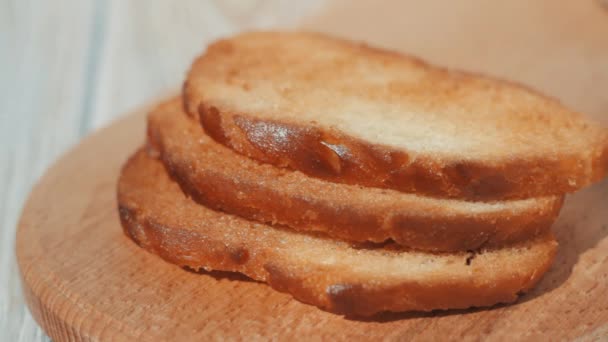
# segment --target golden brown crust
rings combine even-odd
[[[268,165],[260,164],[236,153],[208,138],[197,124],[183,113],[180,101],[174,99],[160,106],[149,115],[148,124],[149,142],[159,154],[170,173],[193,198],[204,205],[249,219],[269,223],[285,225],[301,231],[311,230],[323,232],[333,237],[358,242],[370,241],[379,242],[391,239],[399,244],[422,250],[445,251],[463,251],[476,249],[482,246],[493,247],[528,239],[548,230],[558,214],[562,203],[563,197],[542,198],[489,204],[430,198],[393,191],[338,184],[312,178],[295,171],[287,171]]]
[[[591,175],[587,174],[585,162],[579,160],[579,156],[565,156],[561,159],[541,158],[533,160],[511,159],[499,165],[470,161],[446,162],[423,156],[411,157],[405,152],[383,146],[370,144],[335,131],[312,126],[305,127],[290,123],[256,119],[248,116],[224,112],[220,115],[218,109],[201,103],[199,107],[200,121],[206,132],[217,141],[248,157],[267,163],[300,171],[309,175],[334,182],[389,189],[437,197],[454,198],[476,201],[494,201],[556,195],[573,192],[604,177],[608,164],[601,154],[593,158],[594,167]],[[267,134],[278,131],[287,133],[287,135]],[[563,175],[573,175],[569,179]]]
[[[160,162],[147,156],[141,149],[124,165],[118,185],[118,202],[121,220],[125,233],[142,247],[172,263],[197,269],[235,271],[268,283],[277,290],[290,293],[294,298],[332,312],[350,315],[369,315],[382,311],[430,310],[492,305],[497,303],[514,301],[518,295],[534,286],[550,266],[556,250],[556,243],[549,232],[530,241],[500,249],[479,251],[471,263],[469,253],[435,254],[411,251],[397,248],[354,248],[345,243],[318,236],[306,235],[250,222],[240,218],[213,211],[192,201],[181,192],[178,185],[171,180]]]
[[[254,111],[236,111],[233,106],[204,95],[207,79],[216,79],[231,87],[240,84],[247,89],[249,78],[238,76],[238,72],[249,72],[249,64],[225,66],[234,72],[223,78],[222,70],[207,69],[207,58],[218,58],[226,51],[235,49],[239,38],[247,45],[249,38],[236,37],[232,40],[221,41],[211,46],[207,54],[195,61],[184,88],[184,99],[189,113],[198,116],[207,133],[217,141],[246,156],[264,162],[301,171],[309,175],[335,182],[389,189],[432,196],[484,201],[526,198],[561,194],[574,191],[604,177],[607,171],[608,132],[589,128],[591,124],[568,112],[556,102],[520,85],[467,73],[448,71],[433,67],[417,59],[326,37],[317,38],[315,44],[330,44],[356,50],[359,54],[386,55],[424,70],[434,70],[436,78],[453,81],[449,77],[463,84],[481,84],[470,87],[481,92],[486,88],[506,89],[507,96],[522,98],[526,105],[521,107],[531,111],[529,118],[522,117],[520,126],[543,126],[543,120],[550,121],[552,112],[559,111],[563,127],[554,129],[567,131],[572,125],[582,132],[578,137],[589,135],[588,144],[571,151],[559,151],[568,144],[559,139],[555,144],[557,153],[525,154],[512,154],[508,146],[500,159],[471,158],[470,151],[461,151],[461,156],[418,153],[365,140],[333,128],[312,122],[301,122],[285,117],[274,119]],[[252,40],[293,39],[311,39],[306,34],[283,37],[279,34],[273,38],[260,38],[264,33],[254,34]],[[438,91],[436,97],[446,96],[445,102],[460,100],[447,91],[444,95]],[[259,67],[261,62],[244,58],[245,62]],[[204,82],[197,80],[203,73],[209,73]],[[526,123],[533,118],[539,122]],[[283,96],[298,96],[292,93]],[[459,120],[466,121],[466,115]]]

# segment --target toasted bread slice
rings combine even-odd
[[[565,108],[558,102],[519,85],[482,76],[435,67],[415,58],[317,34],[299,33],[257,32],[243,34],[212,44],[204,54],[194,62],[185,85],[184,94],[189,112],[198,115],[206,131],[216,140],[249,157],[333,181],[445,197],[478,200],[499,200],[560,194],[576,190],[604,176],[608,168],[608,131],[581,115]]]
[[[347,243],[254,223],[241,218],[214,211],[196,203],[184,195],[177,184],[170,179],[161,162],[139,151],[124,165],[118,186],[118,201],[121,220],[126,234],[142,247],[172,263],[196,269],[231,271],[240,272],[256,280],[266,282],[277,290],[290,293],[296,299],[337,313],[361,315],[368,315],[381,311],[427,310],[487,306],[498,303],[514,301],[520,293],[533,287],[549,267],[554,257],[557,244],[549,233],[519,244],[495,250],[482,250],[477,253],[432,254],[393,248],[353,248]]]
[[[198,123],[186,115],[178,98],[161,105],[150,114],[148,120],[149,143],[157,151],[170,172],[187,193],[206,206],[257,221],[286,225],[301,231],[321,231],[333,237],[353,241],[365,241],[382,242],[390,238],[399,244],[422,250],[447,251],[464,251],[486,246],[498,246],[530,238],[548,230],[558,214],[562,204],[562,196],[506,201],[493,203],[460,201],[434,198],[388,190],[335,183],[307,176],[301,172],[285,170],[247,158],[214,141],[205,134]]]

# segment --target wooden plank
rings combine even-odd
[[[15,228],[22,204],[33,183],[59,154],[78,141],[85,131],[82,126],[84,114],[82,105],[86,101],[87,73],[92,29],[89,23],[93,12],[92,1],[79,0],[58,2],[18,0],[20,1],[2,1],[0,15],[0,31],[8,44],[0,46],[0,65],[2,77],[0,81],[0,144],[2,151],[0,155],[0,191],[2,198],[0,205],[0,217],[2,229],[0,229],[0,339],[10,341],[35,341],[48,340],[32,319],[23,302],[14,257],[14,240]]]

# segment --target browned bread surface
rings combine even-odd
[[[476,249],[481,246],[494,247],[530,238],[548,230],[558,214],[562,203],[562,196],[487,203],[440,199],[388,190],[335,183],[311,177],[297,171],[291,171],[260,163],[238,154],[209,138],[197,123],[185,114],[178,98],[161,105],[150,114],[148,120],[149,143],[158,153],[172,175],[193,198],[206,206],[257,221],[286,225],[301,231],[321,231],[331,236],[346,240],[382,242],[390,238],[399,244],[422,250],[447,251],[463,251]]]
[[[556,101],[516,84],[473,74],[439,68],[411,57],[313,33],[254,32],[242,34],[213,44],[194,63],[188,75],[184,90],[188,112],[200,116],[201,124],[214,139],[249,157],[333,181],[439,196],[484,200],[495,200],[544,196],[574,191],[604,176],[608,167],[608,131],[582,115],[568,110]]]
[[[347,314],[368,315],[381,311],[427,310],[484,306],[514,301],[520,293],[533,287],[549,267],[553,259],[557,244],[549,233],[519,244],[495,250],[482,250],[477,253],[434,254],[389,248],[353,248],[347,243],[275,228],[211,210],[194,202],[183,194],[177,184],[170,179],[161,162],[148,156],[141,149],[124,165],[118,185],[118,201],[121,220],[126,234],[142,247],[172,263],[197,269],[233,271],[242,273],[256,280],[263,281],[279,291],[287,292],[300,301],[312,304],[333,312]]]

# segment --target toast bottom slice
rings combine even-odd
[[[172,99],[158,106],[148,117],[148,142],[159,154],[169,172],[188,194],[198,202],[210,208],[264,223],[279,224],[301,231],[317,231],[342,240],[383,242],[390,239],[401,245],[421,250],[451,252],[506,245],[529,239],[550,229],[561,208],[563,196],[534,198],[487,203],[435,198],[395,191],[330,182],[305,175],[301,172],[282,169],[247,158],[214,141],[204,133],[199,124],[185,114],[180,99]]]
[[[209,209],[189,199],[169,176],[161,162],[140,150],[124,165],[118,185],[117,194],[121,220],[125,233],[140,246],[172,263],[196,269],[231,271],[243,273],[253,279],[267,283],[276,290],[289,293],[296,299],[335,313],[364,316],[383,311],[425,311],[440,309],[477,307],[515,301],[518,295],[534,286],[550,266],[555,254],[557,245],[551,234],[547,233],[525,242],[494,250],[481,250],[473,254],[467,252],[442,254],[413,251],[394,246],[375,248],[352,247],[349,243],[264,225]]]

